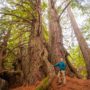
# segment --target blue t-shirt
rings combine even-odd
[[[55,64],[54,66],[59,68],[61,70],[65,70],[66,68],[66,64],[62,61],[60,62]]]

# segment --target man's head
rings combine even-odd
[[[63,61],[63,58],[61,56],[60,61]]]
[[[59,62],[64,60],[63,59],[62,57],[57,57],[57,61]]]

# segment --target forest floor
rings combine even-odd
[[[57,82],[57,78],[54,79],[50,86],[49,90],[90,90],[90,80],[83,80],[75,78],[67,77],[66,76],[67,80],[67,81],[66,85],[61,84],[60,86]],[[35,90],[36,85],[32,86],[23,86],[11,89],[12,90]]]

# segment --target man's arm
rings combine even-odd
[[[60,64],[58,63],[57,63],[53,66],[56,67]]]

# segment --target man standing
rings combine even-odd
[[[58,63],[55,64],[54,67],[58,67],[59,68],[58,75],[58,80],[60,81],[58,81],[60,85],[61,83],[66,84],[66,76],[65,75],[66,65],[62,57],[59,61],[58,59]],[[62,74],[62,79],[61,77]]]

